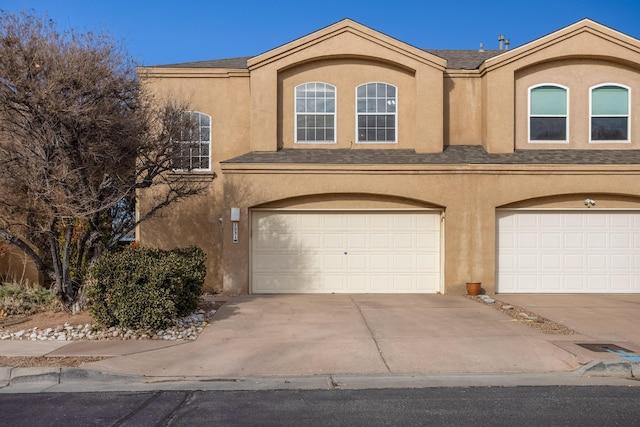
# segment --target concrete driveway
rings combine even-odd
[[[198,376],[215,377],[289,375],[350,374],[475,373],[534,373],[572,371],[591,360],[599,358],[600,354],[574,348],[576,342],[597,340],[606,333],[619,334],[635,319],[640,298],[625,303],[625,316],[629,320],[598,329],[599,320],[593,320],[587,329],[595,335],[547,335],[520,322],[513,322],[511,318],[489,306],[461,296],[439,295],[365,295],[281,295],[232,297],[218,312],[197,341],[137,354],[126,355],[84,365],[85,368],[148,376]],[[531,309],[546,317],[561,321],[581,331],[583,316],[604,303],[572,296],[506,296],[498,298]],[[617,335],[640,351],[637,335]],[[583,301],[583,310],[566,310],[574,306],[574,301]],[[615,299],[610,299],[609,310],[620,310]],[[610,312],[603,310],[602,315],[609,318]],[[561,319],[553,318],[560,313],[564,314]]]

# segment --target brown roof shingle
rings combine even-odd
[[[539,165],[548,164],[564,165],[583,164],[593,165],[640,164],[640,150],[576,150],[572,149],[554,150],[518,150],[513,153],[501,154],[491,154],[486,152],[482,146],[447,146],[442,153],[431,153],[427,154],[417,153],[413,150],[390,149],[285,149],[274,152],[252,152],[221,162],[228,164],[254,164],[258,163],[269,164],[421,164],[533,164]]]
[[[505,51],[493,50],[480,51],[476,50],[447,50],[423,49],[427,52],[447,60],[447,69],[465,69],[469,70],[476,69],[487,59],[491,58]],[[171,64],[160,65],[154,66],[158,68],[219,68],[242,69],[248,69],[247,60],[252,58],[252,56],[243,56],[243,57],[209,60]]]
[[[478,69],[483,62],[488,59],[505,52],[506,51],[494,50],[485,50],[481,51],[477,50],[453,50],[431,49],[423,49],[427,52],[447,60],[447,69],[460,69],[469,70]]]
[[[172,64],[160,65],[154,66],[160,68],[219,68],[242,69],[247,69],[247,59],[253,58],[250,56],[245,56],[243,57],[230,58],[222,59],[210,60],[191,62]]]

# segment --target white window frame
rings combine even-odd
[[[205,113],[198,111],[186,111],[185,114],[198,114],[199,120],[198,126],[200,130],[199,134],[202,135],[202,128],[208,126],[202,126],[200,123],[200,116],[204,116],[208,118],[209,122],[208,131],[208,141],[203,141],[200,139],[197,141],[174,141],[173,144],[198,144],[201,146],[206,143],[208,147],[208,152],[207,156],[208,160],[208,168],[192,168],[194,157],[202,158],[206,157],[202,155],[194,156],[190,153],[189,158],[189,169],[175,168],[172,170],[186,172],[184,171],[193,172],[210,172],[212,168],[212,117]]]
[[[589,143],[596,144],[602,143],[606,144],[619,143],[626,144],[631,142],[631,97],[632,95],[630,87],[623,84],[610,82],[596,85],[589,88],[589,117],[588,121],[589,137]],[[593,91],[596,89],[607,86],[611,86],[620,88],[626,90],[628,95],[627,100],[628,104],[626,117],[627,121],[627,140],[592,140],[592,121],[593,117],[624,117],[621,115],[593,115]]]
[[[311,82],[305,82],[295,86],[294,91],[294,144],[337,144],[337,96],[338,98],[337,87],[325,82],[313,81]],[[334,94],[334,111],[329,113],[325,112],[298,112],[298,98],[297,94],[298,88],[311,83],[316,84],[321,84],[333,88]],[[298,115],[312,116],[310,115],[321,115],[325,116],[329,115],[333,115],[333,140],[298,140]]]
[[[570,140],[570,88],[556,83],[543,83],[532,86],[528,88],[527,109],[527,142],[533,144],[551,144],[555,143],[560,144],[568,144]],[[535,115],[532,117],[565,117],[565,140],[538,140],[531,139],[531,120],[532,116],[531,109],[531,95],[533,90],[543,87],[553,87],[565,90],[566,96],[566,115]]]
[[[356,144],[398,144],[398,119],[399,95],[398,87],[390,83],[378,81],[371,82],[366,82],[355,87],[355,122]],[[393,141],[375,141],[361,140],[359,136],[359,116],[362,115],[368,116],[389,115],[389,112],[375,112],[371,113],[367,112],[358,112],[358,88],[369,85],[370,84],[382,84],[395,88],[395,96],[394,100],[395,104],[395,110],[393,113],[395,123],[394,126],[394,137]]]

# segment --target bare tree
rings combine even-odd
[[[193,124],[185,119],[188,106],[174,101],[156,102],[141,84],[132,60],[122,47],[107,35],[72,31],[60,33],[51,20],[25,13],[19,15],[0,12],[0,237],[24,251],[40,270],[51,278],[56,294],[67,304],[72,303],[78,294],[86,267],[143,221],[174,202],[202,191],[204,184],[177,178],[171,172],[172,144],[187,132],[193,132]],[[153,189],[154,203],[144,212],[132,214],[137,192],[143,189]]]

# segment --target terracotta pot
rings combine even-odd
[[[468,295],[475,296],[479,295],[481,291],[481,283],[479,282],[467,282],[466,285]]]

